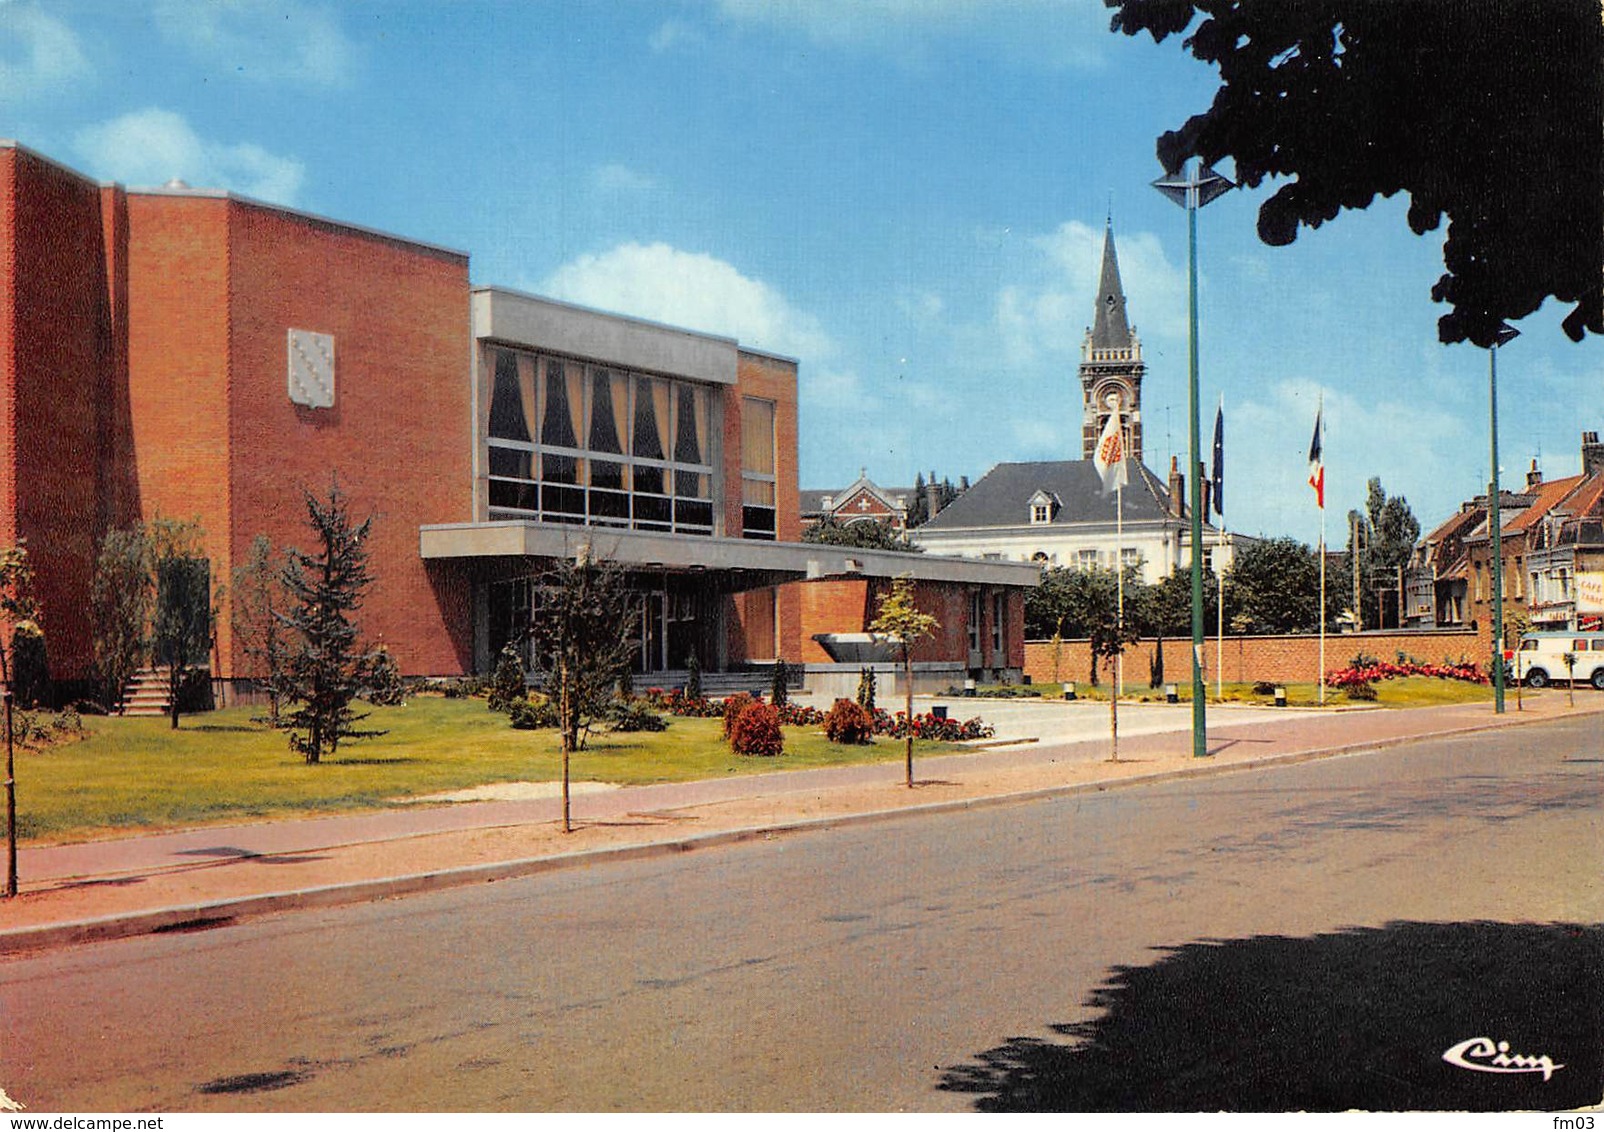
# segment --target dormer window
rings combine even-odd
[[[1028,500],[1028,509],[1029,521],[1031,525],[1044,525],[1052,521],[1056,501],[1054,497],[1045,491],[1038,491]]]

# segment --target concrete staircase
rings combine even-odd
[[[124,690],[122,712],[123,716],[136,716],[157,717],[166,715],[171,708],[168,693],[169,671],[164,667],[150,667],[139,670],[129,681]]]

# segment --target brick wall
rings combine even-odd
[[[109,385],[116,368],[105,264],[101,189],[95,184],[22,149],[0,148],[0,243],[6,250],[0,336],[7,356],[0,407],[0,543],[28,542],[53,676],[59,679],[86,679],[92,669],[92,632],[87,603],[104,516],[96,486],[103,469]]]
[[[369,561],[375,580],[360,618],[367,639],[388,646],[406,673],[453,673],[471,666],[471,617],[446,570],[427,571],[417,551],[420,524],[465,521],[471,506],[467,261],[461,257],[236,200],[154,194],[130,195],[130,386],[134,445],[144,514],[199,519],[205,528],[215,584],[226,584],[255,536],[310,549],[303,492],[325,497],[336,477],[356,520],[373,516]],[[335,341],[335,406],[314,410],[291,403],[287,393],[287,333],[292,328],[331,334]],[[221,674],[246,672],[226,614],[218,627]]]
[[[1226,682],[1313,682],[1319,678],[1319,638],[1314,636],[1231,636],[1224,639],[1222,679]],[[1444,630],[1439,632],[1345,634],[1328,636],[1325,643],[1326,671],[1340,669],[1361,652],[1392,662],[1400,651],[1425,663],[1470,659],[1485,668],[1487,658],[1477,633]],[[1036,683],[1089,680],[1089,645],[1085,640],[1062,641],[1057,676],[1054,671],[1053,644],[1049,641],[1031,641],[1024,645],[1024,670]],[[1190,638],[1166,639],[1164,646],[1165,682],[1182,684],[1191,680]],[[1151,639],[1138,642],[1125,652],[1125,685],[1146,685],[1156,646]],[[1216,642],[1210,637],[1205,644],[1205,679],[1215,680]],[[1099,664],[1099,679],[1106,680],[1107,665]]]

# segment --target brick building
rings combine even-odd
[[[336,479],[356,514],[375,516],[370,548],[376,582],[363,609],[362,628],[412,675],[481,671],[528,614],[530,585],[552,556],[591,553],[620,562],[640,596],[640,671],[673,674],[693,654],[707,670],[816,656],[816,631],[859,632],[873,611],[864,595],[910,568],[961,638],[927,643],[924,658],[942,667],[1017,672],[1023,664],[1021,589],[1035,574],[1015,567],[801,545],[797,469],[797,363],[720,338],[469,284],[467,254],[243,198],[179,185],[146,191],[98,183],[12,142],[0,142],[0,358],[0,545],[25,539],[35,568],[55,679],[85,680],[94,664],[89,599],[98,547],[107,531],[159,516],[200,521],[214,586],[224,583],[259,534],[280,547],[305,541],[303,492],[324,493]],[[226,614],[217,623],[212,673],[224,681],[252,675]],[[975,609],[1014,620],[998,635],[970,619]]]

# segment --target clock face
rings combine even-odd
[[[312,408],[328,408],[334,406],[335,388],[334,355],[334,340],[332,335],[290,328],[288,332],[288,395],[293,403]]]

